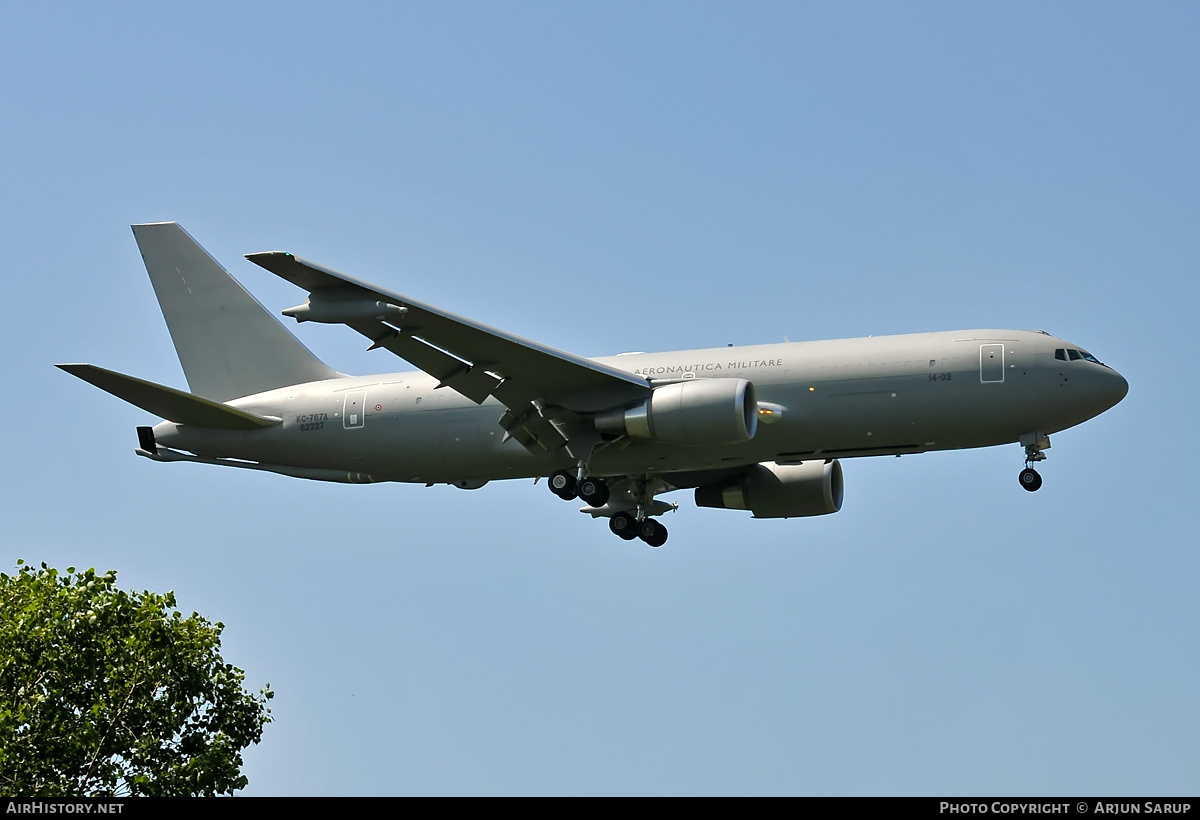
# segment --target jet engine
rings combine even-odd
[[[743,443],[753,438],[757,429],[758,411],[754,386],[748,380],[729,378],[688,380],[656,387],[650,397],[631,408],[623,408],[602,413],[595,418],[595,425],[599,432],[671,444],[694,445],[717,445]]]
[[[837,460],[828,461],[816,460],[793,465],[780,465],[770,461],[755,465],[733,481],[718,482],[698,487],[694,493],[697,506],[717,508],[750,510],[755,518],[781,518],[815,516],[837,512],[841,508],[843,497],[843,479],[840,464]]]

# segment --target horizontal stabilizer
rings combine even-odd
[[[261,416],[186,392],[87,364],[58,364],[59,368],[129,403],[166,420],[178,423],[218,429],[249,430],[268,427],[281,423],[279,419]]]

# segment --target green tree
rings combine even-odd
[[[247,780],[241,773],[241,750],[260,740],[263,728],[271,719],[267,701],[274,696],[268,685],[256,694],[243,689],[244,671],[223,662],[219,652],[223,624],[210,622],[195,613],[185,619],[177,609],[174,594],[128,593],[115,588],[116,572],[77,571],[71,566],[64,575],[42,563],[39,571],[19,561],[15,576],[0,573],[0,794],[42,796],[113,795],[223,795],[245,787]]]

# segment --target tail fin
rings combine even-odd
[[[131,226],[192,393],[220,402],[289,385],[334,378],[341,375],[319,360],[252,296],[176,222],[135,225]]]

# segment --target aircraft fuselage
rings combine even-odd
[[[589,471],[598,476],[717,470],[762,462],[793,463],[805,460],[916,453],[1007,444],[1034,433],[1047,434],[1079,424],[1116,404],[1127,393],[1127,383],[1116,371],[1091,359],[1056,359],[1056,352],[1078,346],[1038,331],[971,330],[624,355],[594,360],[650,379],[656,384],[703,378],[740,378],[753,382],[760,410],[758,432],[745,443],[716,446],[671,445],[625,438],[594,450]],[[506,409],[493,398],[478,405],[420,371],[323,380],[281,388],[230,401],[229,405],[283,421],[274,427],[247,431],[220,430],[163,422],[153,429],[158,443],[202,455],[331,472],[309,476],[334,480],[341,471],[364,480],[479,485],[488,480],[541,476],[574,465],[566,453],[531,453],[496,425]]]

